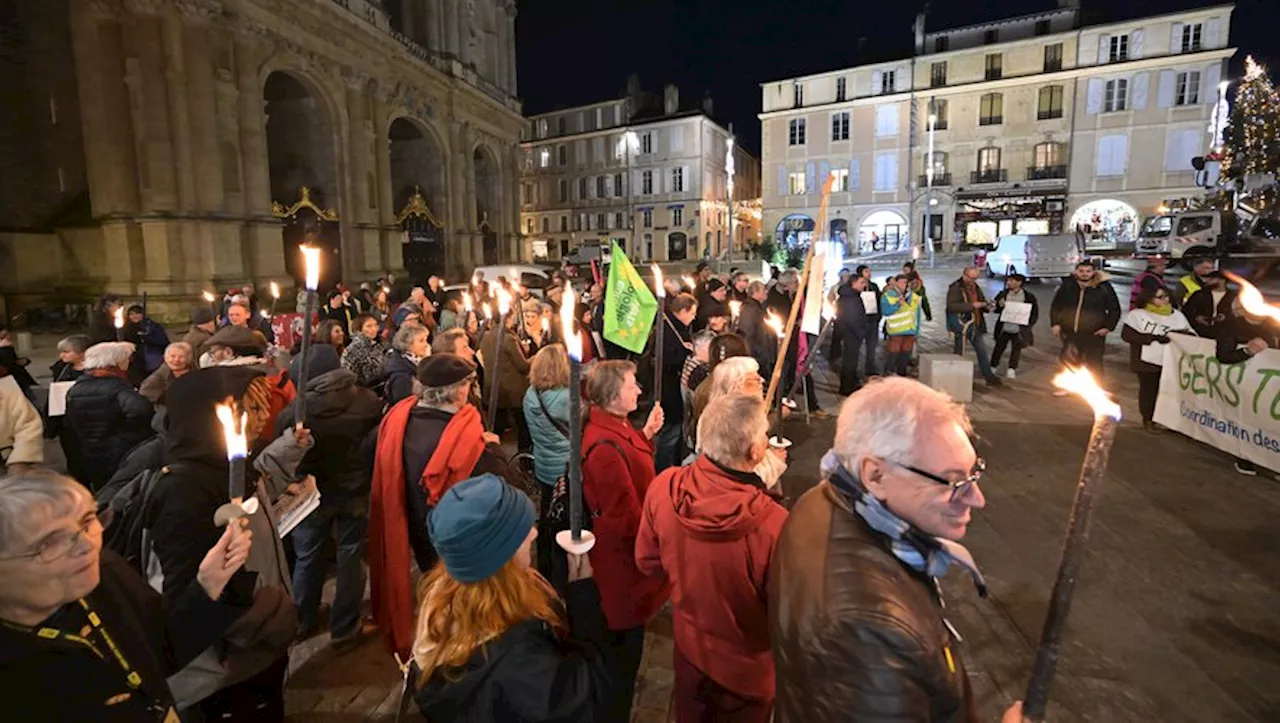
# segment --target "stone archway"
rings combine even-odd
[[[501,207],[502,203],[500,165],[496,157],[482,145],[476,147],[472,157],[474,173],[475,200],[474,217],[468,220],[480,230],[482,237],[483,257],[485,264],[494,264],[500,261],[499,241],[501,228],[499,220],[502,216]]]
[[[446,156],[441,143],[432,131],[405,117],[393,119],[388,128],[389,166],[393,205],[398,223],[405,234],[401,261],[412,279],[423,284],[431,274],[444,276],[448,259],[443,222],[448,202]]]
[[[901,250],[908,247],[909,241],[907,220],[902,214],[894,210],[880,209],[867,214],[860,222],[858,228],[858,248],[861,253]]]
[[[334,124],[328,106],[308,82],[288,71],[276,70],[267,76],[263,86],[266,120],[266,134],[270,193],[272,202],[289,207],[299,199],[303,188],[307,189],[308,200],[321,210],[337,209],[340,196],[336,163]],[[305,238],[324,247],[321,268],[322,285],[331,285],[341,277],[342,267],[340,233],[314,221],[310,216],[299,216],[297,224],[287,222],[281,237],[286,270],[301,282],[302,266],[297,247]]]

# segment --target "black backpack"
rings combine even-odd
[[[171,472],[170,466],[145,470],[118,487],[106,486],[95,497],[100,515],[110,508],[111,518],[109,525],[103,532],[103,546],[123,557],[145,576],[147,567],[143,542],[146,514],[152,493],[160,479]]]

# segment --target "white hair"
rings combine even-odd
[[[7,557],[24,551],[14,549],[31,535],[32,522],[39,522],[50,517],[57,517],[73,512],[86,501],[91,499],[89,492],[83,485],[68,477],[46,469],[32,469],[10,474],[0,479],[0,554]]]
[[[412,325],[404,325],[398,330],[393,338],[392,343],[393,348],[399,351],[404,352],[410,349],[415,341],[420,337],[428,335],[428,331],[424,326]]]
[[[704,330],[694,335],[692,343],[695,350],[708,349],[716,334],[708,330]]]
[[[182,341],[178,341],[169,344],[166,348],[166,353],[171,350],[181,350],[186,352],[189,359],[194,355],[192,347],[189,343]]]
[[[734,393],[721,396],[711,401],[703,412],[698,422],[697,439],[702,453],[715,461],[725,464],[750,462],[750,451],[755,444],[765,439],[769,425],[765,403],[759,395]]]
[[[845,469],[856,475],[862,459],[876,457],[900,464],[912,464],[921,429],[932,425],[957,424],[969,435],[973,429],[964,407],[949,396],[914,380],[902,377],[889,377],[871,381],[846,399],[838,417],[834,442],[835,455]]]
[[[759,376],[759,363],[752,357],[731,357],[720,362],[712,373],[710,393],[708,403],[720,396],[739,393],[746,382],[752,375]]]
[[[84,366],[85,370],[115,368],[120,368],[128,364],[136,349],[135,345],[130,342],[102,342],[89,347],[86,351],[84,357]]]

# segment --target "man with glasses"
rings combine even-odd
[[[973,510],[986,505],[979,483],[985,468],[970,442],[971,426],[963,407],[946,395],[905,377],[876,379],[848,398],[838,418],[834,446],[821,461],[823,481],[796,501],[774,551],[768,586],[771,639],[777,667],[775,721],[782,723],[835,720],[977,721],[978,717],[958,645],[959,636],[946,618],[937,581],[952,565],[969,573],[982,595],[986,586],[970,553],[958,542],[965,534]],[[1003,716],[1006,723],[1022,721],[1019,703]]]

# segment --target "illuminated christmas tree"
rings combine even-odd
[[[1246,60],[1245,75],[1238,88],[1223,134],[1223,177],[1234,179],[1253,174],[1280,174],[1280,97],[1263,67],[1250,56]]]

